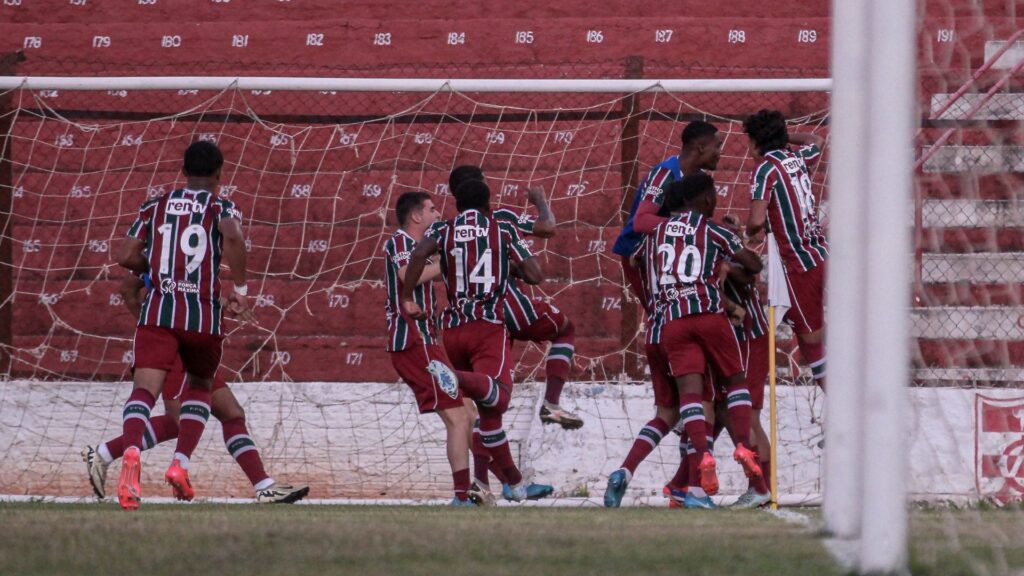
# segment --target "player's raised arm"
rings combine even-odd
[[[145,242],[139,238],[129,237],[123,242],[118,261],[119,265],[137,274],[147,273],[149,269],[148,259],[144,256]]]
[[[417,285],[418,285],[430,282],[440,277],[441,271],[439,262],[431,262],[428,260],[418,280]],[[405,283],[408,269],[408,265],[398,268],[398,275],[400,280]]]
[[[242,315],[246,320],[251,320],[252,316],[247,297],[248,292],[247,279],[247,255],[242,227],[240,218],[233,214],[225,214],[218,223],[218,230],[221,234],[223,255],[231,271],[234,288],[227,297],[230,309],[235,315]]]
[[[550,238],[554,236],[556,232],[556,220],[548,204],[543,187],[530,185],[528,188],[528,201],[538,209],[538,217],[533,226],[532,235],[542,238]]]
[[[811,133],[793,133],[788,135],[790,143],[799,146],[813,145],[819,149],[824,148],[824,138],[818,135]]]
[[[402,285],[401,302],[402,311],[413,319],[422,319],[426,317],[426,313],[416,303],[413,298],[415,288],[420,282],[425,270],[429,257],[437,252],[439,244],[434,238],[429,236],[418,242],[411,255],[405,271],[405,278]]]

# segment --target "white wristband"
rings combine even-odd
[[[243,296],[247,296],[248,292],[248,284],[239,285],[235,284],[234,287],[234,292],[239,295]]]

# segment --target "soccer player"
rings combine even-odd
[[[581,428],[584,423],[580,417],[560,406],[561,393],[571,371],[575,340],[575,326],[563,312],[546,300],[528,297],[520,287],[517,278],[509,278],[508,291],[504,300],[505,324],[513,340],[550,344],[545,366],[546,381],[545,398],[540,411],[540,422],[557,424],[568,430]],[[554,237],[556,232],[556,222],[545,198],[543,188],[532,186],[528,188],[528,201],[538,210],[538,218],[534,219],[526,214],[519,214],[509,209],[500,209],[493,212],[493,219],[512,223],[519,231],[521,235],[548,238]],[[482,171],[478,166],[462,165],[454,169],[449,175],[449,189],[454,191],[466,180],[477,180],[487,183]]]
[[[479,409],[481,440],[508,483],[507,498],[518,501],[550,494],[553,487],[526,482],[514,461],[502,424],[502,416],[508,406],[512,389],[509,336],[503,324],[503,300],[514,266],[525,283],[536,285],[544,280],[543,271],[514,226],[506,222],[494,220],[490,213],[490,191],[484,182],[471,180],[460,185],[454,192],[459,215],[450,221],[438,222],[414,248],[406,272],[401,294],[402,312],[415,320],[425,319],[427,314],[414,297],[414,287],[419,283],[430,256],[440,252],[440,272],[446,287],[448,304],[441,316],[444,346],[454,368],[486,375],[491,385],[489,390],[467,390],[467,395],[476,400]],[[452,377],[443,365],[434,364],[440,378]]]
[[[679,154],[666,159],[652,169],[638,187],[631,209],[629,218],[613,248],[613,252],[620,256],[624,275],[633,293],[641,303],[645,302],[640,272],[634,264],[632,258],[646,234],[652,232],[655,226],[666,219],[657,215],[663,203],[663,192],[670,183],[706,170],[715,171],[721,155],[723,141],[715,125],[702,121],[693,121],[686,126],[681,135],[682,145]]]
[[[813,134],[789,134],[785,119],[780,112],[763,109],[744,120],[744,130],[749,136],[751,152],[760,163],[752,175],[752,200],[746,232],[751,238],[763,231],[773,234],[777,243],[785,272],[791,304],[783,319],[792,324],[803,360],[811,369],[815,382],[824,390],[825,384],[824,308],[826,267],[829,246],[819,220],[807,164],[820,158],[823,139]],[[789,144],[800,146],[795,151]]]
[[[259,451],[249,433],[246,424],[244,411],[223,378],[215,375],[211,395],[211,413],[221,422],[225,446],[253,485],[258,503],[294,503],[305,497],[309,491],[308,486],[295,486],[278,483],[266,473]],[[166,414],[150,418],[150,426],[143,435],[143,450],[178,437],[178,417],[180,410],[180,398],[185,389],[186,377],[180,358],[168,373],[161,394]],[[102,500],[105,496],[105,486],[108,466],[123,455],[125,448],[123,437],[118,437],[96,446],[87,446],[82,452],[90,482],[96,496]],[[146,281],[133,274],[124,279],[120,290],[127,308],[138,318],[141,310],[140,292],[147,288]]]
[[[695,452],[690,464],[689,486],[685,497],[687,507],[714,507],[709,497],[717,493],[718,485],[715,461],[708,449],[706,423],[702,401],[705,368],[709,365],[723,380],[727,395],[728,414],[734,426],[735,460],[740,463],[748,477],[763,475],[749,441],[751,402],[740,360],[739,344],[724,310],[718,282],[726,258],[752,273],[758,273],[762,266],[759,255],[745,248],[737,235],[711,221],[717,201],[713,177],[699,172],[671,184],[666,191],[664,205],[673,217],[659,225],[645,240],[641,250],[654,293],[650,341],[659,346],[678,387],[681,421]]]
[[[241,223],[242,215],[233,202],[216,195],[224,158],[215,144],[199,140],[186,149],[182,170],[187,186],[142,204],[119,255],[118,264],[137,274],[150,273],[155,288],[147,293],[141,309],[134,342],[134,387],[123,411],[123,440],[125,448],[118,488],[119,504],[126,510],[138,509],[142,497],[139,482],[144,433],[151,425],[150,414],[167,375],[180,356],[189,384],[182,394],[179,430],[174,456],[164,477],[179,500],[191,500],[194,496],[188,473],[191,456],[209,419],[212,382],[221,360],[223,308],[219,270],[222,258],[227,260],[234,286],[224,299],[230,312],[244,319],[252,317],[247,298],[246,254]]]
[[[423,313],[423,318],[414,319],[403,313],[400,301],[412,253],[427,231],[441,217],[428,192],[418,191],[403,193],[396,202],[397,230],[385,244],[386,266],[388,342],[386,348],[396,371],[414,393],[420,413],[436,412],[444,423],[447,433],[447,455],[452,470],[454,494],[452,506],[474,506],[468,496],[470,477],[468,456],[473,418],[465,405],[460,386],[483,388],[486,394],[497,390],[496,384],[486,377],[478,374],[451,371],[445,366],[447,359],[438,342],[434,319],[435,297],[433,280],[440,275],[440,263],[430,263],[422,270],[411,290],[413,300]]]

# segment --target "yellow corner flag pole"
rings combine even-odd
[[[772,464],[770,474],[771,507],[773,511],[778,509],[778,498],[777,475],[778,466],[777,451],[777,418],[776,395],[776,348],[775,339],[776,335],[775,306],[770,305],[768,309],[769,329],[768,333],[769,363],[770,424],[770,460]]]

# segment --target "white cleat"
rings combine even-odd
[[[105,498],[105,485],[109,464],[105,462],[94,447],[90,446],[86,446],[81,452],[82,459],[86,463],[90,484],[97,498],[101,500]]]
[[[256,498],[257,502],[263,504],[289,504],[297,502],[302,499],[309,493],[309,486],[293,486],[275,482],[268,488],[258,491]]]
[[[474,481],[467,492],[468,499],[478,506],[483,507],[493,506],[496,505],[496,498],[490,490],[489,487],[483,487]]]
[[[739,509],[753,509],[758,508],[767,504],[771,501],[770,493],[761,494],[751,487],[743,494],[739,498],[731,507]]]
[[[583,420],[579,416],[560,407],[559,405],[551,404],[545,401],[542,406],[540,412],[540,418],[541,422],[547,424],[551,423],[560,425],[564,430],[573,430],[581,428],[584,424]]]

